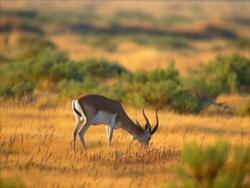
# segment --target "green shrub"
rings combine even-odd
[[[135,107],[142,107],[146,105],[157,106],[155,107],[162,108],[167,107],[177,112],[185,113],[196,112],[200,111],[202,108],[201,102],[198,98],[188,91],[183,89],[181,85],[179,85],[179,79],[175,73],[172,77],[165,73],[165,71],[160,70],[156,70],[147,74],[143,72],[136,73],[134,80],[138,80],[133,82],[125,88],[126,94],[125,98],[123,100],[129,104]],[[171,78],[173,79],[166,79]]]
[[[126,94],[125,87],[124,88],[123,83],[119,82],[118,82],[114,84],[110,87],[111,86],[106,86],[104,95],[107,97],[108,97],[121,102]]]
[[[248,92],[250,89],[250,77],[247,75],[250,75],[250,59],[237,55],[230,56],[218,56],[215,60],[195,71],[192,71],[188,77],[184,78],[183,83],[184,87],[194,93],[201,95],[207,95],[214,99],[217,96],[222,93]]]
[[[9,63],[4,65],[0,67],[0,96],[3,97],[11,97],[9,98],[18,97],[31,96],[36,85],[35,84],[29,77],[30,71],[30,67],[26,64],[17,63],[13,62],[9,62]]]
[[[39,35],[21,35],[18,39],[16,48],[17,53],[16,55],[16,59],[21,60],[23,60],[31,58],[41,53],[46,49],[55,50],[56,48],[55,44],[50,41]]]
[[[46,48],[42,51],[40,51],[35,55],[20,61],[9,62],[0,66],[0,96],[5,97],[22,97],[26,95],[32,96],[34,89],[46,90],[59,93],[60,98],[74,97],[85,94],[100,94],[128,104],[140,108],[146,105],[155,106],[159,108],[167,107],[177,112],[186,113],[198,112],[208,106],[203,104],[202,98],[208,96],[208,98],[216,98],[220,93],[237,92],[245,92],[249,91],[250,79],[248,75],[250,75],[250,66],[249,59],[237,55],[225,57],[220,57],[196,71],[190,72],[190,75],[181,79],[174,63],[170,63],[166,69],[157,69],[150,71],[138,71],[133,74],[121,66],[105,60],[86,60],[79,62],[73,62],[69,60],[68,55],[53,48]],[[238,114],[247,114],[249,110],[247,106],[246,109],[242,109]]]
[[[210,63],[207,68],[207,72],[210,73],[215,72],[216,76],[217,77],[213,79],[215,80],[216,79],[221,83],[223,91],[228,92],[232,92],[239,91],[245,87],[249,86],[250,84],[250,79],[248,75],[250,74],[250,59],[237,55],[231,55],[233,56],[222,57],[218,57],[215,61]]]
[[[141,94],[145,99],[146,103],[161,108],[168,104],[174,96],[177,86],[172,80],[165,80],[167,81],[162,81],[157,84],[156,84],[152,82],[147,82],[139,92],[141,92]]]
[[[182,84],[183,88],[189,91],[195,95],[198,96],[208,96],[211,98],[216,98],[222,91],[222,87],[220,82],[212,81],[209,80],[209,76],[208,78],[205,73],[204,74],[202,69],[200,72],[192,71],[189,74],[189,76],[183,79],[182,80]]]
[[[29,81],[22,81],[18,83],[13,86],[12,89],[16,97],[22,97],[27,96],[32,94],[35,87],[35,84],[33,82]]]
[[[143,96],[142,96],[136,92],[130,92],[128,93],[127,93],[124,99],[123,99],[126,104],[127,102],[127,104],[136,108],[141,108],[145,107],[146,103],[146,102]]]
[[[100,94],[104,93],[104,88],[100,86],[100,85],[97,81],[97,80],[91,77],[85,77],[83,81],[69,80],[64,80],[60,81],[57,85],[57,92],[59,93],[59,97],[62,99],[73,98],[83,95],[90,94],[95,94],[99,93]]]
[[[166,80],[170,80],[175,82],[178,83],[180,82],[179,73],[175,67],[175,63],[173,62],[171,62],[167,67],[166,69],[160,69],[158,68],[151,71],[145,72],[147,71],[139,71],[133,74],[133,78],[132,80],[137,83],[145,83],[149,81],[152,82],[158,82]]]
[[[57,89],[59,94],[59,98],[63,99],[72,98],[82,95],[86,92],[83,87],[83,82],[79,82],[72,80],[61,80],[57,85]]]
[[[9,64],[5,64],[0,67],[0,78],[1,84],[8,84],[13,85],[18,82],[22,80],[26,80],[29,79],[30,71],[30,67],[27,63],[11,62],[7,63]]]
[[[181,82],[180,81],[179,73],[175,66],[175,62],[171,62],[167,67],[165,71],[165,75],[167,79],[170,79],[176,82],[177,83]]]
[[[80,68],[81,74],[83,74],[85,76],[89,76],[94,78],[105,79],[120,76],[120,75],[128,72],[126,69],[121,66],[117,64],[103,60],[90,59],[88,60],[84,60],[79,68]]]
[[[171,80],[177,83],[179,83],[179,74],[175,67],[175,64],[174,63],[170,63],[167,68],[162,70],[163,69],[156,69],[148,73],[148,80],[150,81],[157,82],[165,80]]]
[[[8,98],[12,98],[17,97],[19,98],[27,96],[31,96],[33,93],[34,87],[35,89],[35,84],[33,82],[29,81],[20,81],[13,85],[9,84],[4,84],[4,83],[0,85],[0,97]]]
[[[126,101],[131,105],[137,107],[142,107],[142,105],[149,105],[156,106],[160,108],[166,105],[169,100],[172,96],[173,92],[176,88],[176,84],[170,80],[166,80],[168,81],[162,81],[157,84],[153,82],[149,82],[149,81],[144,84],[140,83],[134,83],[130,85],[126,88],[126,95],[124,99]]]
[[[167,107],[172,109],[178,112],[184,113],[191,112],[198,112],[201,108],[200,100],[196,97],[190,92],[186,90],[184,90],[182,85],[180,85],[180,81],[179,74],[175,67],[174,63],[170,63],[166,69],[156,69],[152,71],[147,72],[143,71],[138,71],[132,75],[132,82],[126,90],[128,95],[123,99],[130,104],[136,107],[141,107],[144,105],[149,105],[156,106],[159,108]]]
[[[176,176],[178,177],[178,181],[170,183],[168,187],[172,187],[185,188],[189,187],[192,188],[234,188],[247,187],[246,176],[250,169],[250,148],[243,148],[239,149],[234,152],[230,151],[230,147],[226,143],[218,141],[215,145],[212,145],[202,149],[197,143],[191,143],[185,146],[182,152],[182,156],[184,163],[184,165],[180,167],[176,167],[175,170]]]
[[[148,80],[148,76],[146,71],[138,70],[140,71],[135,72],[132,77],[132,81],[138,83],[146,83]]]
[[[11,85],[1,84],[0,87],[0,96],[5,98],[10,97],[11,98],[15,96],[15,94],[13,90],[12,91],[12,86]]]
[[[53,51],[48,49],[38,55],[33,59],[29,62],[29,63],[31,67],[31,79],[33,79],[37,81],[47,79],[51,80],[55,82],[64,79],[81,79],[80,76],[81,78],[79,71],[77,71],[77,66],[72,63],[69,60],[66,54],[62,52]]]
[[[170,103],[171,107],[176,111],[182,113],[188,113],[197,112],[201,110],[202,109],[202,105],[200,100],[195,96],[193,95],[189,92],[185,90],[178,88],[175,93]]]

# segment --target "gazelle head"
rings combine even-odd
[[[144,107],[142,111],[143,113],[143,115],[146,121],[146,122],[143,134],[142,134],[139,136],[134,137],[134,139],[138,140],[141,144],[148,145],[152,135],[155,133],[158,128],[159,124],[158,115],[158,109],[156,109],[156,124],[152,130],[152,127],[145,113]],[[137,120],[136,124],[141,127],[141,126]]]

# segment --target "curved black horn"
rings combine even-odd
[[[145,113],[145,106],[143,109],[143,115],[146,121],[146,125],[145,129],[149,131],[150,132],[151,132],[151,128],[150,123]]]
[[[151,132],[151,134],[155,134],[153,133],[158,129],[159,125],[158,113],[158,109],[156,109],[156,124],[154,128]]]
[[[143,109],[143,115],[147,123],[149,124],[149,121],[145,113],[145,106]]]

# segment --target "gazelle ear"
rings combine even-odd
[[[140,127],[140,124],[136,119],[135,123],[136,121],[136,125]]]

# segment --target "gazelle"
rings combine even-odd
[[[148,119],[145,113],[143,107],[143,115],[146,121],[145,128],[144,130],[138,122],[134,123],[128,116],[120,103],[111,99],[98,95],[86,95],[72,101],[72,108],[76,118],[76,126],[73,135],[73,145],[75,150],[75,143],[77,134],[79,134],[79,137],[84,148],[86,151],[86,145],[84,139],[84,135],[88,129],[92,125],[98,125],[102,124],[106,125],[107,134],[108,140],[108,146],[111,145],[113,130],[119,128],[123,129],[133,136],[133,139],[137,140],[141,143],[147,145],[149,142],[152,136],[158,128],[159,122],[158,118],[157,109],[156,110],[156,126],[152,129]],[[80,127],[82,129],[79,131]]]

